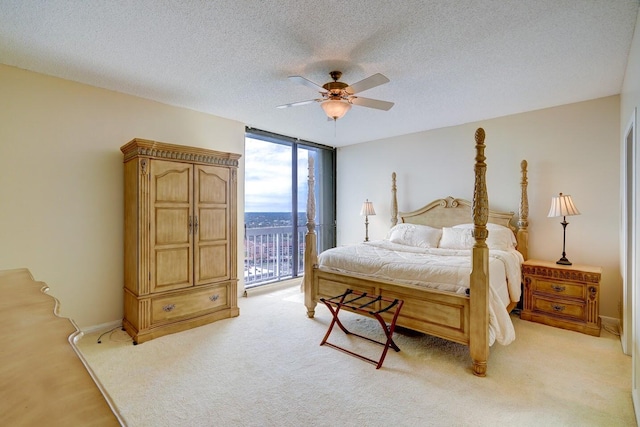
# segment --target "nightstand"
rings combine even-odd
[[[599,287],[601,278],[602,268],[584,265],[560,265],[550,261],[532,260],[526,260],[522,267],[523,283],[523,308],[521,312],[522,319],[580,332],[595,336],[600,336],[601,322],[599,316]]]

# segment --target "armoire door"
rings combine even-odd
[[[149,225],[150,249],[150,269],[151,293],[193,286],[193,230],[195,226],[195,220],[193,216],[193,165],[185,163],[157,160],[151,160],[150,165],[150,186],[151,220]]]
[[[229,168],[212,166],[196,165],[194,173],[194,185],[195,189],[194,204],[195,229],[194,227],[195,285],[201,285],[230,279],[230,248],[229,221],[230,173]]]

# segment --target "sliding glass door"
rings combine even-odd
[[[335,246],[335,152],[333,148],[249,128],[246,132],[245,145],[245,254],[244,267],[245,287],[249,288],[276,281],[301,276],[304,270],[304,238],[307,220],[306,210],[308,189],[308,158],[313,157],[315,162],[316,230],[318,237],[318,251]]]

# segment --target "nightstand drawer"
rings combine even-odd
[[[549,299],[539,296],[533,295],[533,311],[551,314],[555,316],[560,316],[582,321],[585,319],[585,308],[584,304],[577,303],[554,299]]]
[[[551,281],[543,279],[537,279],[532,281],[534,287],[533,292],[545,293],[550,295],[574,298],[583,299],[585,298],[585,287],[583,284],[579,284],[557,281]]]

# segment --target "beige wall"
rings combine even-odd
[[[77,83],[0,65],[0,205],[0,269],[29,268],[35,279],[48,283],[53,295],[61,301],[61,315],[74,319],[81,328],[112,322],[122,318],[123,255],[123,168],[120,147],[135,137],[244,154],[244,124],[189,110],[170,106]],[[240,180],[239,197],[239,235],[242,236],[243,212],[243,184]],[[241,158],[239,176],[245,175]]]
[[[619,256],[620,181],[619,176],[620,142],[620,100],[618,96],[605,98],[468,124],[344,147],[338,150],[338,244],[357,242],[364,238],[364,220],[359,215],[360,206],[366,197],[373,201],[377,216],[368,218],[370,239],[384,238],[390,223],[390,176],[394,170],[398,176],[398,202],[400,211],[413,211],[433,199],[449,196],[471,199],[473,194],[474,133],[478,126],[486,130],[487,182],[490,204],[495,209],[518,212],[520,193],[520,163],[523,158],[529,162],[530,257],[556,261],[562,254],[562,233],[561,218],[547,218],[551,197],[561,192],[571,194],[582,215],[568,218],[566,256],[575,264],[587,264],[603,266],[601,315],[618,318],[621,283]]]

